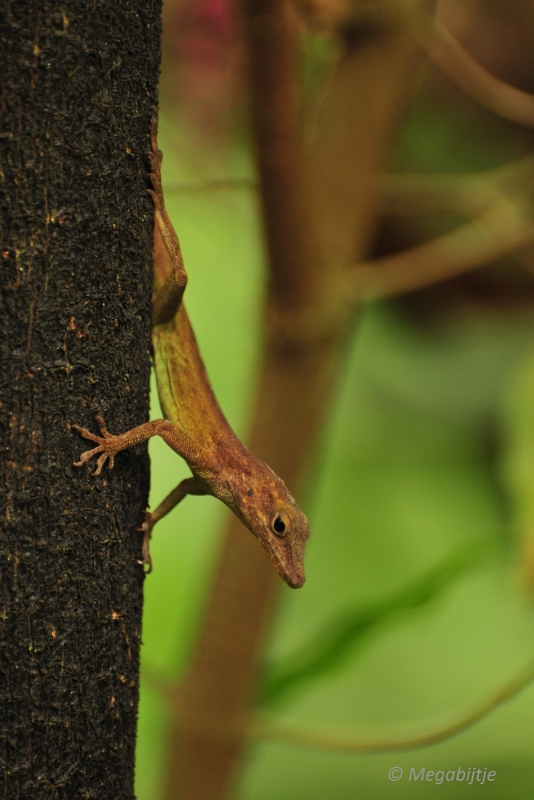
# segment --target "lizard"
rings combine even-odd
[[[152,305],[152,345],[157,386],[164,418],[147,422],[119,435],[110,434],[101,415],[96,418],[102,436],[96,436],[84,427],[72,425],[83,437],[95,443],[96,447],[83,453],[75,465],[80,467],[97,455],[95,476],[99,475],[105,463],[112,470],[116,454],[157,434],[187,463],[192,476],[181,481],[152,513],[146,512],[141,528],[143,532],[142,557],[139,562],[148,573],[153,569],[149,547],[153,526],[188,495],[213,495],[229,507],[263,546],[280,576],[291,588],[300,588],[305,580],[303,557],[310,530],[308,521],[283,482],[270,468],[243,445],[231,428],[219,405],[209,381],[189,318],[182,300],[187,280],[178,238],[166,211],[161,180],[162,153],[157,144],[158,112],[154,107],[150,130],[151,149],[148,153],[151,186],[149,190],[154,206],[153,258],[154,286]]]

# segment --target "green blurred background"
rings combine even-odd
[[[511,260],[477,278],[403,299],[369,305],[363,311],[346,358],[346,368],[322,442],[305,508],[314,531],[306,554],[307,582],[300,592],[282,588],[275,624],[267,648],[259,698],[263,709],[293,721],[352,726],[374,738],[398,725],[427,727],[463,715],[507,682],[528,663],[534,650],[532,604],[522,581],[518,537],[534,518],[531,496],[534,485],[534,293],[530,279],[518,279]],[[233,427],[246,434],[259,342],[258,313],[264,274],[264,257],[257,194],[249,184],[193,189],[194,181],[221,176],[254,179],[249,147],[239,136],[222,159],[188,145],[170,105],[162,108],[159,143],[165,154],[163,178],[168,211],[179,235],[189,276],[186,302],[216,394]],[[530,687],[467,731],[440,744],[412,752],[364,755],[326,753],[273,743],[252,744],[237,794],[238,800],[351,800],[355,798],[470,797],[473,792],[506,799],[533,797],[534,688]],[[225,509],[213,499],[191,497],[157,526],[152,547],[154,573],[146,580],[136,789],[139,800],[159,800],[171,707],[165,686],[180,679],[190,653],[219,543]],[[392,160],[400,171],[475,172],[515,158],[530,149],[530,134],[505,126],[463,100],[441,105],[423,85]],[[158,440],[152,440],[152,509],[188,471],[184,463]],[[415,783],[407,780],[410,769],[441,770],[473,767],[497,771],[495,782],[480,787],[463,783]],[[455,220],[439,219],[422,227],[424,237],[451,227]],[[397,765],[405,771],[401,781],[390,782],[387,771]],[[161,416],[154,390],[151,417]]]

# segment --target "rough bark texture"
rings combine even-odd
[[[112,433],[146,421],[148,408],[152,206],[147,191],[148,132],[159,66],[160,0],[63,0],[5,0],[0,7],[0,515],[0,796],[5,800],[44,798],[132,798],[143,574],[138,564],[142,534],[137,533],[148,491],[148,462],[145,448],[119,455],[113,472],[94,478],[89,467],[78,469],[72,463],[89,444],[68,427],[73,422],[96,430],[94,415],[103,414]]]

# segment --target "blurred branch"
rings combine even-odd
[[[392,256],[361,264],[353,268],[350,274],[351,291],[358,302],[363,296],[367,301],[416,290],[480,267],[508,254],[525,248],[534,241],[534,223],[521,213],[519,202],[515,203],[503,198],[488,211],[473,221],[463,225],[451,232]]]
[[[347,25],[340,30],[343,48],[336,71],[329,81],[329,90],[322,103],[315,126],[315,137],[310,155],[310,170],[313,177],[314,200],[322,232],[322,239],[328,271],[328,283],[322,275],[323,292],[328,289],[340,292],[334,313],[339,316],[339,306],[345,303],[343,274],[366,254],[376,231],[378,219],[377,207],[379,203],[377,179],[384,167],[384,154],[389,152],[398,125],[410,99],[413,75],[417,64],[417,49],[402,25],[389,23],[370,28]]]
[[[431,214],[447,212],[466,213],[473,215],[485,212],[505,195],[517,196],[531,191],[534,178],[534,154],[531,153],[493,169],[474,174],[417,174],[403,173],[383,174],[378,181],[380,211],[385,214],[410,215]]]
[[[445,72],[450,79],[475,100],[500,116],[513,122],[534,128],[534,95],[516,88],[494,76],[470,55],[439,20],[435,20],[422,34],[414,29],[414,34],[431,59]]]
[[[502,166],[481,173],[469,174],[441,174],[385,173],[378,178],[377,187],[378,192],[377,209],[380,213],[399,216],[437,214],[447,212],[478,214],[487,210],[503,194],[517,194],[530,189],[534,176],[534,154],[528,154]],[[185,183],[165,183],[165,194],[239,190],[258,191],[260,187],[256,179],[250,177],[226,178],[193,181]]]
[[[245,0],[243,10],[247,36],[250,89],[250,114],[261,193],[260,197],[263,213],[266,243],[269,259],[269,294],[276,299],[275,309],[292,317],[305,306],[314,305],[318,289],[317,278],[322,272],[323,262],[317,226],[311,223],[314,217],[303,140],[299,78],[300,30],[292,7],[283,0]]]
[[[269,280],[265,308],[265,335],[257,399],[248,445],[296,491],[304,482],[340,367],[340,357],[354,312],[350,299],[342,294],[336,277],[368,253],[376,195],[376,175],[382,168],[406,99],[418,48],[406,33],[394,28],[367,31],[364,43],[347,38],[329,85],[311,154],[306,151],[301,122],[298,76],[298,27],[285,0],[246,0],[244,11],[251,89],[251,110],[269,259]],[[258,544],[234,517],[229,524],[210,593],[200,634],[183,685],[183,705],[171,720],[170,753],[165,797],[169,800],[219,800],[227,795],[248,740],[244,722],[250,715],[258,669],[258,654],[273,607],[273,595],[279,580]]]
[[[251,178],[223,178],[219,179],[202,180],[185,183],[165,184],[165,194],[182,193],[190,193],[244,189],[254,191],[258,189],[257,181]]]
[[[432,745],[457,735],[482,720],[501,705],[513,699],[534,682],[534,660],[512,680],[499,689],[481,704],[452,722],[443,723],[423,732],[419,729],[408,730],[404,727],[386,737],[373,738],[368,731],[348,727],[280,722],[275,715],[258,714],[246,725],[244,731],[250,738],[287,744],[300,747],[330,751],[353,753],[373,753],[416,749]],[[152,671],[144,669],[142,675],[143,681],[161,695],[174,711],[179,714],[183,701],[181,684],[162,678]]]
[[[378,180],[379,208],[384,215],[397,216],[423,216],[451,213],[472,216],[485,212],[496,200],[496,190],[494,184],[484,176],[395,173],[382,175]]]
[[[227,795],[248,739],[242,721],[249,713],[257,669],[257,653],[271,612],[275,581],[279,580],[260,547],[235,517],[228,524],[197,642],[182,686],[183,700],[181,710],[172,716],[165,793],[167,800],[219,800]],[[317,227],[310,225],[309,192],[305,186],[299,112],[297,31],[283,0],[246,0],[243,9],[245,34],[248,48],[251,113],[269,254],[270,280],[267,304],[281,313],[298,316],[301,308],[308,306],[313,289],[314,270],[309,269],[321,250],[313,243]],[[293,487],[297,482],[308,434],[307,415],[299,414],[298,398],[307,397],[321,372],[314,353],[302,352],[279,346],[280,337],[270,335],[265,343],[249,446]]]
[[[465,211],[471,214],[479,214],[487,210],[505,195],[509,196],[525,194],[531,191],[534,180],[534,153],[528,154],[495,168],[469,175],[418,174],[396,172],[383,175],[378,178],[379,210],[384,214],[397,214],[403,216],[410,214],[436,214],[453,211],[460,212]]]
[[[534,239],[534,223],[522,209],[528,205],[528,196],[534,176],[534,155],[529,154],[499,167],[476,175],[434,175],[386,174],[379,179],[380,210],[385,214],[408,215],[435,214],[447,212],[478,215],[478,218],[442,236],[389,257],[357,265],[351,272],[352,290],[357,300],[372,300],[416,290],[483,266],[501,257],[512,254],[520,264],[533,271],[532,246]]]
[[[328,751],[355,753],[364,753],[398,751],[425,747],[447,739],[462,732],[485,717],[502,704],[514,698],[534,681],[534,661],[513,680],[504,686],[478,707],[451,723],[445,724],[426,732],[405,733],[400,732],[388,739],[370,739],[368,734],[351,729],[317,725],[300,725],[278,722],[274,718],[259,716],[250,723],[248,730],[251,737],[263,740]]]

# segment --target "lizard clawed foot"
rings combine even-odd
[[[108,469],[113,469],[115,455],[123,448],[116,443],[121,437],[110,434],[106,428],[103,417],[97,416],[96,420],[99,424],[102,437],[98,437],[86,429],[74,424],[71,427],[75,429],[85,438],[97,443],[97,447],[82,453],[79,461],[74,463],[75,466],[81,466],[91,458],[101,452],[101,454],[96,463],[97,467],[93,474],[95,476],[99,475],[107,459],[109,459]]]
[[[154,524],[152,520],[153,515],[149,512],[145,510],[145,520],[139,529],[144,533],[142,547],[142,559],[136,562],[144,567],[145,565],[149,568],[144,570],[147,575],[152,572],[152,560],[149,548],[150,541]]]

